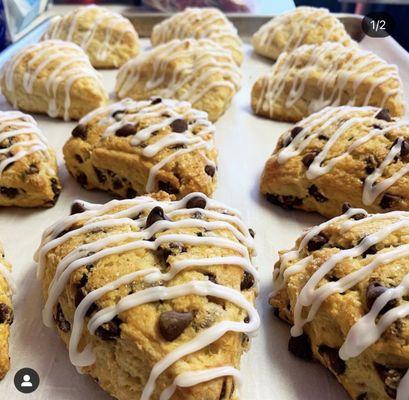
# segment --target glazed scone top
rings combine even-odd
[[[409,212],[395,211],[384,214],[368,214],[364,209],[349,209],[343,214],[308,230],[303,237],[298,240],[295,249],[281,253],[279,263],[274,272],[274,287],[272,296],[276,295],[299,273],[307,274],[301,283],[294,309],[294,324],[291,330],[292,337],[302,335],[304,325],[314,320],[323,302],[332,295],[338,293],[346,295],[348,290],[367,281],[367,311],[366,315],[363,307],[357,309],[358,314],[353,314],[346,327],[345,340],[339,351],[340,358],[344,360],[355,357],[382,339],[382,334],[397,320],[407,321],[409,314],[409,303],[405,299],[409,292],[409,274],[405,258],[409,257]],[[400,382],[397,392],[397,400],[406,400],[409,392],[409,372],[405,373]],[[339,234],[343,243],[333,247],[332,241]],[[377,281],[381,276],[391,287],[386,287]],[[364,266],[358,261],[365,259]],[[336,279],[330,277],[335,273]]]
[[[52,19],[51,24],[47,32],[43,35],[42,40],[56,39],[73,42],[80,46],[88,55],[95,66],[106,64],[111,54],[111,47],[120,45],[125,36],[130,36],[127,40],[131,46],[135,46],[138,41],[138,36],[130,21],[119,14],[105,8],[94,5],[87,5],[89,6],[80,7],[62,16],[57,16]],[[120,31],[119,37],[114,37],[115,31]],[[130,56],[136,55],[138,48],[135,48],[135,53]],[[117,60],[112,60],[113,64]]]
[[[49,148],[47,140],[38,127],[36,122],[30,115],[24,114],[18,111],[0,111],[0,175],[13,163],[31,154],[38,152],[42,152],[47,158],[49,155]]]
[[[294,11],[290,11],[274,18],[264,25],[253,35],[252,42],[256,51],[265,56],[275,59],[283,52],[290,51],[304,44],[321,44],[327,42],[338,42],[345,46],[353,45],[354,43],[346,31],[342,23],[335,17],[330,14],[328,10],[323,8],[303,7],[297,7]]]
[[[247,313],[248,317],[245,322],[221,320],[204,329],[192,339],[175,348],[154,365],[141,395],[141,400],[149,400],[155,389],[155,382],[166,369],[179,360],[212,344],[229,331],[251,333],[258,329],[261,320],[251,302],[254,298],[251,293],[257,288],[258,272],[251,263],[251,258],[254,254],[254,241],[236,211],[199,193],[193,193],[178,201],[159,201],[147,196],[122,201],[114,200],[104,205],[93,204],[80,201],[76,203],[84,212],[72,214],[53,225],[44,232],[41,245],[37,254],[39,277],[43,277],[47,254],[74,239],[75,247],[63,257],[56,267],[55,274],[48,291],[48,296],[43,313],[44,322],[48,326],[53,326],[53,309],[73,273],[85,265],[97,262],[107,256],[143,249],[154,253],[163,245],[172,243],[182,248],[200,249],[206,246],[215,250],[204,256],[196,251],[196,257],[186,256],[186,250],[168,257],[169,268],[164,271],[153,263],[113,281],[88,293],[76,309],[69,344],[70,361],[76,366],[83,367],[95,363],[95,358],[91,346],[87,345],[81,352],[77,349],[84,327],[93,335],[97,328],[117,315],[137,306],[163,300],[169,300],[189,295],[213,296],[230,302]],[[194,279],[181,284],[173,279],[190,269],[205,269],[214,265],[228,265],[241,268],[253,283],[240,290],[207,280]],[[188,387],[226,375],[238,378],[239,371],[228,365],[223,367],[183,372],[162,393],[161,400],[170,399],[178,384]],[[121,298],[118,302],[95,313],[85,326],[84,317],[91,304],[107,293],[124,285],[140,279],[149,284],[146,288]],[[102,230],[112,232],[102,239],[97,236],[91,237],[86,234]],[[207,230],[205,235],[196,234],[197,228]]]
[[[311,114],[327,106],[340,106],[346,86],[353,84],[348,105],[371,105],[371,98],[380,87],[384,89],[384,96],[376,106],[385,107],[390,99],[397,98],[393,115],[403,115],[403,87],[399,75],[397,66],[389,64],[373,53],[354,47],[345,47],[338,43],[329,42],[319,46],[311,45],[304,45],[291,52],[281,54],[269,73],[259,79],[256,85],[260,82],[260,93],[254,103],[255,112],[271,113],[278,99],[284,98],[284,107],[289,108],[293,107],[297,102],[302,100],[307,81],[311,79],[315,79],[317,90],[322,94],[308,103],[308,113]],[[361,84],[365,82],[369,83],[362,104],[356,104],[362,89]],[[288,91],[284,82],[292,78],[292,87]]]
[[[177,38],[181,39],[190,38],[198,39],[203,38],[211,39],[232,52],[233,57],[238,65],[242,63],[243,55],[242,42],[238,36],[236,28],[232,24],[221,11],[215,8],[186,8],[183,12],[177,13],[171,17],[154,26],[151,37],[152,44],[155,46]]]
[[[81,91],[82,79],[91,79],[97,90],[105,96],[105,93],[100,76],[91,65],[89,59],[80,47],[73,43],[57,40],[48,40],[30,45],[20,51],[9,60],[4,66],[1,79],[5,88],[8,93],[8,99],[12,101],[14,107],[17,107],[18,97],[15,92],[19,72],[22,74],[23,86],[26,96],[34,93],[40,84],[45,84],[46,94],[49,100],[48,105],[48,116],[55,117],[59,114],[58,97],[58,90],[61,85],[64,89],[65,98],[63,105],[63,119],[69,120],[69,112],[71,103],[70,96],[73,86]],[[21,66],[28,60],[26,67]]]
[[[212,89],[222,87],[228,89],[230,93],[235,93],[240,87],[241,74],[231,55],[231,53],[211,40],[207,39],[175,39],[169,42],[159,45],[151,50],[142,54],[127,62],[119,71],[116,84],[116,92],[119,98],[132,97],[131,93],[138,87],[136,95],[140,98],[146,98],[146,92],[166,98],[175,98],[188,101],[194,106],[199,101]],[[143,81],[143,74],[149,76],[149,80]]]
[[[305,119],[297,126],[286,133],[282,138],[277,150],[273,155],[279,164],[283,164],[295,157],[302,156],[306,169],[305,174],[308,180],[312,180],[330,172],[336,165],[347,157],[351,156],[359,158],[366,156],[368,160],[367,175],[363,181],[362,203],[368,206],[372,205],[378,197],[384,193],[401,179],[404,187],[409,183],[403,180],[405,176],[409,171],[409,121],[391,119],[387,111],[373,107],[358,107],[344,106],[342,107],[327,107]],[[364,149],[376,141],[378,148],[375,159],[373,155],[368,158],[368,153],[374,152]],[[396,200],[393,195],[386,195],[387,199],[381,201],[392,201]]]
[[[146,193],[156,191],[156,176],[162,168],[180,155],[199,150],[201,155],[206,161],[208,166],[216,168],[215,162],[207,158],[206,151],[214,148],[214,126],[207,118],[207,114],[191,107],[190,103],[175,100],[156,98],[149,100],[136,101],[128,98],[95,110],[80,120],[79,125],[95,124],[103,129],[102,134],[90,139],[92,141],[105,140],[111,137],[121,137],[130,144],[135,152],[139,152],[142,156],[155,159],[156,163],[151,167],[146,186]]]

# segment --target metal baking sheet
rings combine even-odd
[[[240,210],[246,223],[255,229],[258,254],[256,261],[261,274],[261,290],[258,302],[258,307],[262,320],[262,326],[249,351],[242,361],[244,383],[241,400],[313,400],[320,399],[347,400],[348,397],[330,373],[318,364],[302,362],[286,351],[290,327],[274,318],[267,302],[271,286],[272,267],[277,258],[277,250],[291,248],[303,229],[324,220],[317,215],[295,211],[289,212],[273,206],[260,197],[258,188],[260,175],[265,161],[272,151],[278,138],[290,125],[260,118],[252,114],[250,107],[250,90],[256,78],[271,66],[271,61],[253,54],[251,46],[245,44],[246,57],[242,67],[243,75],[242,89],[235,97],[231,106],[216,124],[216,140],[219,151],[219,180],[215,198]],[[57,152],[61,177],[64,188],[56,207],[49,209],[29,209],[7,208],[0,209],[0,239],[3,243],[8,259],[12,262],[18,291],[14,299],[15,311],[15,321],[12,327],[11,346],[12,369],[0,384],[0,399],[24,400],[28,398],[42,400],[111,400],[92,379],[84,375],[79,375],[69,361],[66,349],[54,330],[44,327],[41,320],[40,284],[36,281],[33,255],[39,243],[42,231],[54,221],[68,214],[73,200],[79,198],[94,202],[104,202],[112,198],[106,193],[83,190],[68,174],[64,166],[61,149],[76,124],[35,115],[40,126]],[[365,38],[361,43],[362,48],[374,50],[378,55],[399,66],[407,95],[409,94],[409,56],[392,38],[378,39]],[[30,396],[18,393],[13,384],[14,374],[23,367],[33,368],[40,374],[40,387]],[[112,93],[117,71],[102,71],[103,79],[108,90]],[[0,110],[11,108],[4,99],[0,96]],[[144,49],[149,46],[149,41],[143,40]],[[24,39],[28,42],[39,35]]]

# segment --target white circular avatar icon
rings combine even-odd
[[[24,375],[23,378],[23,382],[21,383],[21,387],[33,387],[33,385],[30,380],[31,380],[30,376],[28,375]]]

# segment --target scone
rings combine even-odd
[[[11,276],[11,265],[5,260],[3,248],[0,243],[0,380],[4,378],[10,367],[9,345],[10,325],[12,324],[13,320],[12,294],[15,289],[15,285]]]
[[[298,7],[294,10],[275,17],[261,27],[252,37],[252,43],[255,51],[259,54],[272,59],[276,60],[281,53],[290,51],[305,44],[312,44],[319,45],[326,42],[336,42],[346,46],[356,45],[348,34],[345,29],[344,25],[325,8],[302,7]]]
[[[397,66],[389,64],[371,52],[363,51],[356,47],[346,47],[338,43],[326,43],[319,46],[311,45],[304,45],[291,52],[281,54],[277,61],[268,73],[257,80],[252,89],[251,101],[252,107],[255,113],[275,120],[296,122],[327,106],[337,106],[341,105],[364,106],[369,105],[388,109],[392,116],[400,116],[404,115],[403,90],[402,82],[399,77]]]
[[[52,117],[60,117],[66,120],[73,119],[79,119],[92,110],[105,104],[108,99],[108,95],[103,86],[99,75],[91,65],[87,56],[82,49],[73,43],[56,40],[48,40],[25,47],[11,58],[4,66],[0,79],[2,93],[14,107],[28,112],[46,114]]]
[[[43,36],[42,40],[54,39],[58,39],[75,43],[81,47],[88,56],[92,64],[96,68],[117,68],[139,53],[140,48],[138,35],[130,21],[119,14],[102,7],[91,5],[78,8],[62,16],[57,16],[52,20],[49,28]]]
[[[329,107],[307,118],[282,135],[274,152],[265,165],[261,180],[261,192],[273,203],[286,208],[297,208],[309,211],[315,211],[327,217],[335,216],[341,213],[342,205],[347,202],[354,207],[361,207],[371,212],[383,212],[393,210],[409,210],[409,133],[409,121],[392,119],[386,110],[372,107]]]
[[[229,51],[209,39],[174,39],[140,55],[126,63],[120,70],[117,77],[116,88],[117,96],[122,99],[128,97],[138,100],[143,100],[153,96],[189,101],[193,107],[207,112],[211,121],[217,120],[227,109],[234,95],[240,87],[241,74]]]
[[[0,112],[0,206],[39,207],[50,207],[55,204],[61,191],[61,185],[59,180],[57,163],[54,150],[49,145],[47,140],[40,130],[35,120],[30,116],[17,111]]]
[[[259,328],[260,320],[253,303],[257,292],[257,272],[251,262],[254,249],[252,236],[235,211],[199,193],[193,193],[178,201],[170,201],[171,197],[162,191],[154,197],[138,197],[131,200],[112,201],[104,205],[92,204],[78,201],[73,204],[71,215],[62,219],[45,231],[37,256],[45,303],[43,314],[45,325],[55,328],[68,347],[71,362],[84,373],[91,375],[101,387],[119,400],[139,399],[154,400],[237,399],[238,370],[242,353],[248,348],[249,335]]]
[[[409,212],[398,211],[382,214],[367,214],[365,210],[350,208],[342,215],[308,230],[297,242],[292,250],[280,253],[280,258],[274,269],[274,287],[270,302],[274,308],[275,314],[292,325],[289,351],[306,360],[316,359],[330,370],[349,393],[352,399],[365,400],[408,400],[409,390]]]
[[[137,195],[162,190],[179,198],[197,190],[211,196],[216,186],[216,170],[217,152],[214,146],[214,125],[208,121],[206,113],[192,108],[189,103],[166,99],[154,98],[150,100],[138,101],[127,99],[96,110],[82,119],[63,149],[65,159],[68,170],[82,186],[89,189],[96,188],[112,192],[122,197],[133,197]]]
[[[171,17],[154,26],[151,36],[151,41],[154,46],[171,41],[173,39],[196,38],[194,39],[207,38],[213,40],[231,52],[236,63],[239,65],[243,62],[243,47],[242,42],[237,33],[237,30],[221,11],[215,8],[187,8],[182,12],[176,13]]]

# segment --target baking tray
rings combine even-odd
[[[271,285],[271,274],[278,250],[292,247],[296,239],[305,228],[324,220],[317,215],[294,211],[285,211],[266,202],[258,193],[259,177],[265,162],[275,146],[278,138],[290,125],[260,118],[252,114],[250,107],[250,91],[255,79],[271,66],[271,61],[253,53],[250,45],[245,44],[246,55],[242,69],[243,73],[242,89],[235,97],[231,106],[216,124],[216,141],[219,151],[219,180],[215,198],[241,210],[244,221],[256,230],[256,243],[258,254],[256,261],[260,271],[261,281],[258,307],[262,320],[262,326],[249,351],[242,359],[242,370],[244,381],[241,400],[311,400],[322,399],[345,400],[349,398],[330,373],[317,364],[304,362],[293,357],[287,350],[289,327],[273,317],[271,309],[267,303]],[[112,197],[102,192],[83,190],[68,174],[64,166],[61,149],[76,123],[50,119],[45,116],[35,116],[48,139],[57,152],[60,174],[64,188],[56,206],[50,209],[29,210],[14,208],[4,208],[0,210],[0,239],[4,245],[7,257],[12,262],[18,291],[14,299],[15,311],[15,321],[12,327],[11,345],[12,369],[0,384],[0,399],[24,400],[28,398],[42,400],[108,400],[112,398],[102,391],[91,378],[78,374],[69,361],[66,349],[54,330],[44,327],[41,320],[40,286],[35,277],[35,264],[32,260],[43,230],[54,221],[68,214],[73,200],[79,198],[93,202],[105,202]],[[395,62],[399,66],[407,95],[409,91],[409,55],[391,38],[376,39],[364,38],[360,44],[363,48],[372,50],[390,62]],[[21,394],[14,388],[13,379],[15,372],[24,367],[34,368],[39,374],[41,380],[38,390],[30,395]],[[116,71],[102,71],[104,82],[109,91],[113,90]],[[13,52],[22,47],[20,41],[0,57],[0,64]],[[25,43],[35,40],[40,35],[38,31],[24,38]],[[10,109],[9,105],[0,96],[0,109]],[[142,42],[144,49],[150,45],[145,38]],[[143,21],[145,16],[134,16],[139,21]],[[46,29],[44,24],[38,29]]]

